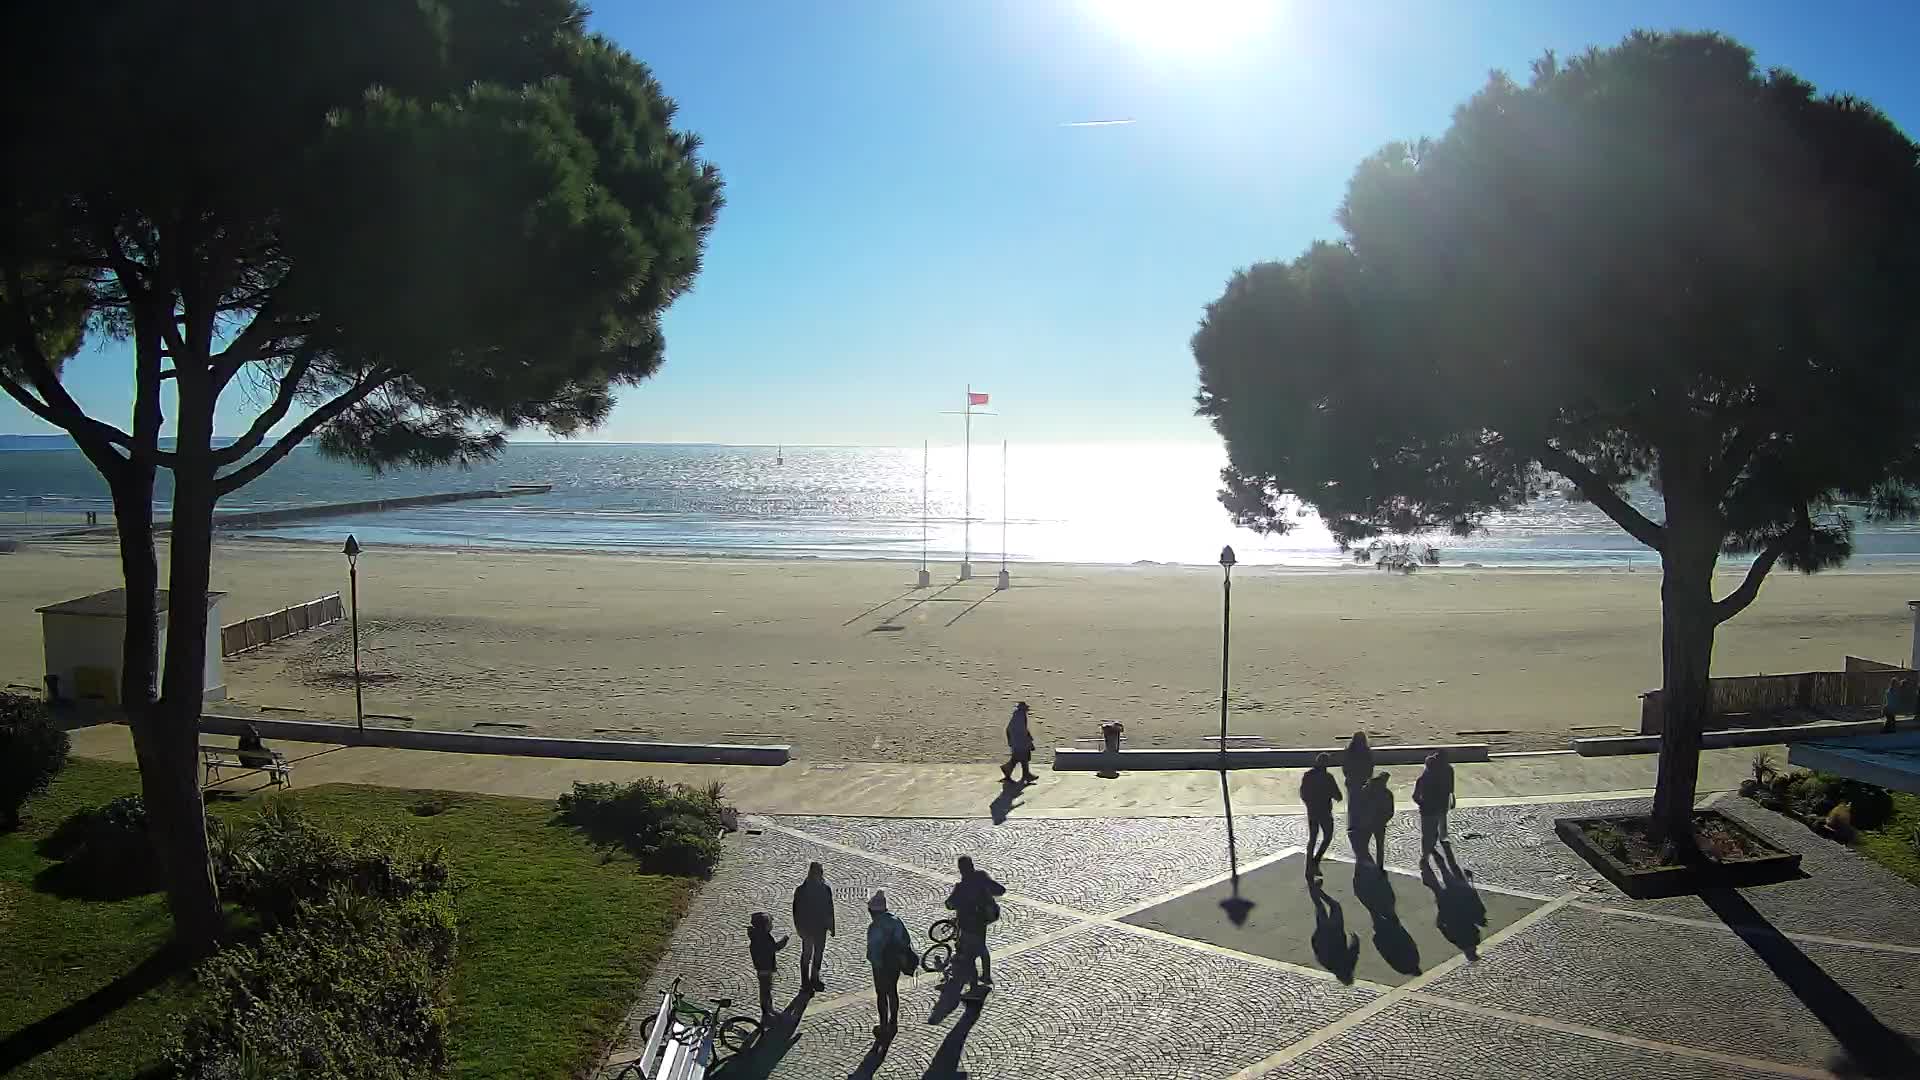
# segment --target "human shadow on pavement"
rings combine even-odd
[[[1434,894],[1436,909],[1435,925],[1449,942],[1461,950],[1468,961],[1478,961],[1477,951],[1487,919],[1485,904],[1455,859],[1450,845],[1443,842],[1430,864],[1423,860],[1421,864],[1421,879]]]
[[[993,823],[997,825],[1006,821],[1012,810],[1019,805],[1018,797],[1024,790],[1025,785],[1009,779],[1002,782],[1001,791],[990,804],[990,810]]]
[[[800,1040],[799,1025],[813,997],[813,991],[803,989],[787,1006],[762,1026],[759,1037],[751,1047],[718,1063],[709,1074],[719,1080],[763,1080],[773,1075],[782,1060]]]
[[[941,981],[936,985],[937,993],[934,1004],[925,1023],[931,1025],[938,1024],[949,1016],[963,1002],[963,991],[968,982],[968,976],[972,970],[972,959],[963,962],[957,955],[944,973]]]
[[[1421,969],[1417,945],[1400,920],[1395,908],[1396,900],[1389,873],[1373,868],[1356,865],[1353,883],[1354,894],[1371,914],[1373,927],[1373,942],[1377,952],[1395,971],[1405,974],[1419,974]]]
[[[1837,1076],[1849,1078],[1909,1078],[1920,1076],[1920,1049],[1913,1038],[1887,1027],[1870,1009],[1824,971],[1735,889],[1702,890],[1701,899],[1737,934],[1840,1043],[1844,1052],[1827,1066]]]
[[[1347,931],[1342,904],[1326,893],[1318,878],[1308,880],[1308,888],[1315,910],[1315,925],[1311,942],[1316,960],[1343,984],[1353,984],[1360,948],[1359,937]]]
[[[948,1032],[923,1075],[923,1080],[968,1080],[969,1074],[959,1068],[966,1042],[982,1011],[982,1005],[977,1002],[968,1002],[962,1018]]]
[[[876,1040],[856,1069],[849,1075],[848,1080],[872,1080],[879,1068],[885,1061],[892,1042],[891,1038]]]

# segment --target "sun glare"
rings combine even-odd
[[[1258,28],[1272,15],[1280,0],[1087,0],[1101,22],[1119,34],[1150,49],[1181,52],[1202,52],[1223,49]]]

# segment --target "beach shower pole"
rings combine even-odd
[[[922,521],[923,527],[922,560],[917,579],[917,588],[927,588],[930,584],[930,573],[927,565],[928,553],[928,486],[930,445],[928,441],[923,440],[923,508]]]
[[[1008,500],[1007,488],[1008,472],[1007,462],[1008,458],[1008,441],[1003,438],[1002,465],[1002,491],[1003,497],[1001,566],[996,583],[996,592],[1010,588],[1010,576],[1007,565],[1007,534]]]
[[[364,716],[357,613],[357,558],[361,551],[355,537],[350,533],[343,550],[348,559],[350,576],[351,630],[356,711],[356,729],[364,737]]]
[[[1223,773],[1227,766],[1228,724],[1228,704],[1230,629],[1231,571],[1237,560],[1231,546],[1224,546],[1221,552],[1219,562],[1223,569],[1223,607],[1222,662],[1220,716],[1221,725],[1220,736],[1221,766]]]
[[[960,580],[969,580],[973,576],[970,560],[970,475],[971,457],[970,446],[971,412],[973,405],[973,394],[969,384],[966,390],[966,404],[964,416],[963,515],[963,559],[959,574]]]

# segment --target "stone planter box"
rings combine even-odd
[[[1762,885],[1799,877],[1801,854],[1782,849],[1740,822],[1714,811],[1695,811],[1696,831],[1705,822],[1739,835],[1749,847],[1763,853],[1725,861],[1706,859],[1691,864],[1636,868],[1624,864],[1588,836],[1589,828],[1629,821],[1629,817],[1556,818],[1555,829],[1564,842],[1624,893],[1638,900],[1697,892],[1703,889]]]

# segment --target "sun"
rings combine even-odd
[[[1262,26],[1275,11],[1281,0],[1085,0],[1100,22],[1116,33],[1150,49],[1177,52],[1205,52],[1225,49]]]

